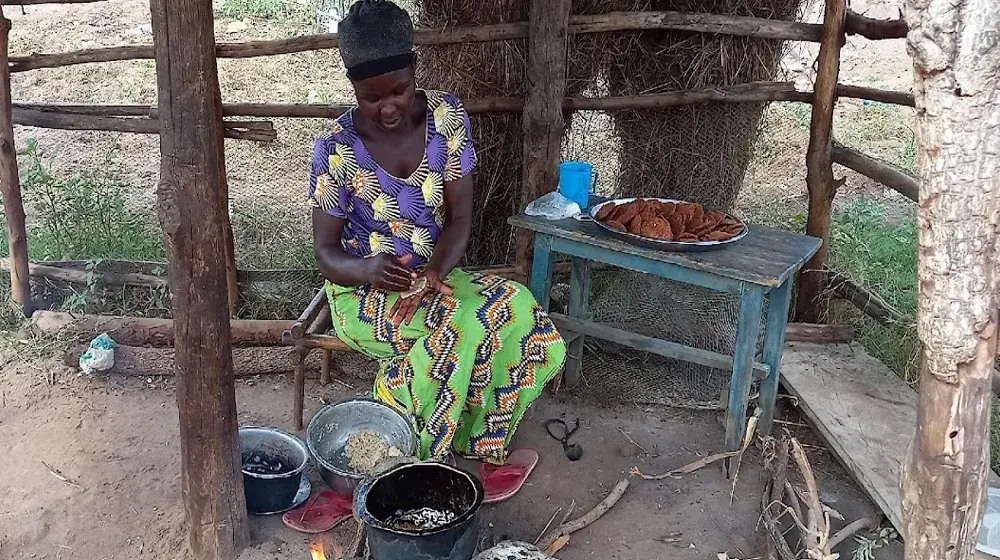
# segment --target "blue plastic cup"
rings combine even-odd
[[[591,164],[580,161],[568,161],[560,164],[559,173],[559,192],[568,199],[577,203],[582,210],[586,210],[589,206],[589,200],[596,187],[598,175]]]

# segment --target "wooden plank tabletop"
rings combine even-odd
[[[820,248],[821,239],[761,226],[751,226],[748,234],[742,239],[722,249],[700,252],[670,252],[637,246],[615,237],[596,224],[569,219],[554,221],[522,214],[508,218],[508,223],[514,226],[655,261],[674,264],[690,269],[770,287],[777,287],[794,272]]]
[[[860,345],[805,343],[788,343],[781,364],[781,381],[788,392],[799,399],[799,405],[833,453],[860,484],[897,530],[901,530],[901,498],[899,488],[902,462],[915,432],[917,395],[907,384],[878,360],[868,355]],[[992,487],[1000,484],[1000,478],[991,472],[989,482]]]

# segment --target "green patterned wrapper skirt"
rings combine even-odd
[[[511,438],[526,410],[541,393],[545,385],[561,371],[566,355],[566,345],[554,325],[526,287],[498,276],[454,269],[445,281],[454,288],[454,294],[426,296],[410,323],[396,328],[389,319],[389,312],[400,294],[376,289],[369,285],[347,287],[326,283],[334,325],[338,337],[351,347],[381,362],[374,390],[374,398],[413,416],[420,442],[420,459],[443,458],[451,449],[465,457],[500,464],[504,462]]]

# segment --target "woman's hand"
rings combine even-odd
[[[447,295],[452,295],[454,291],[453,287],[441,280],[439,272],[429,268],[425,273],[424,278],[426,282],[424,289],[419,292],[408,297],[400,297],[393,306],[389,312],[390,319],[397,328],[403,324],[408,324],[412,319],[418,309],[423,298],[427,294],[434,291]]]
[[[413,257],[409,254],[399,258],[385,254],[381,254],[366,260],[366,278],[375,288],[395,292],[405,292],[410,290],[416,277],[414,273],[405,267]]]
[[[425,272],[425,276],[427,283],[426,289],[436,291],[445,295],[453,295],[454,291],[453,287],[442,280],[439,273],[435,270],[429,269]]]

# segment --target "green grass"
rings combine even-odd
[[[49,164],[34,140],[29,140],[19,155],[25,163],[21,175],[22,189],[26,209],[29,214],[29,257],[33,260],[81,260],[100,259],[161,260],[165,257],[162,237],[155,225],[155,218],[150,211],[133,207],[129,202],[129,187],[119,180],[114,170],[108,165],[95,170],[64,177],[54,175]]]
[[[216,10],[218,14],[227,17],[237,19],[249,18],[272,19],[280,19],[285,16],[287,12],[284,0],[222,0],[218,5]]]
[[[881,158],[910,171],[916,171],[916,136],[909,124],[909,118],[913,113],[912,109],[876,102],[863,103],[852,100],[846,100],[838,105],[834,118],[834,137],[844,145],[861,150],[865,154]],[[756,147],[758,160],[766,164],[780,158],[790,141],[794,144],[807,140],[811,116],[811,105],[803,103],[774,103],[767,111],[763,125],[763,133]]]
[[[105,260],[164,261],[166,257],[162,234],[153,211],[134,203],[133,189],[110,164],[68,175],[53,173],[51,163],[33,139],[19,153],[22,163],[21,182],[26,210],[29,216],[27,225],[29,258],[34,261],[86,260],[93,279],[86,286],[42,281],[34,281],[35,299],[44,305],[77,311],[144,316],[169,316],[169,294],[161,288],[103,286],[95,279]],[[285,275],[281,282],[248,295],[240,313],[244,317],[286,318],[296,315],[306,305],[318,283],[316,274],[300,270],[315,268],[312,241],[304,222],[304,210],[294,206],[282,206],[282,201],[255,199],[237,201],[232,217],[237,263],[240,269],[298,269]],[[8,255],[6,225],[0,213],[0,258]],[[19,317],[6,315],[7,307],[0,314],[0,325],[18,324]],[[9,276],[0,276],[0,290],[9,295]]]
[[[916,170],[916,138],[907,118],[913,111],[896,105],[873,102],[868,104],[856,103],[844,106],[834,124],[835,138],[845,145],[862,150],[866,154],[882,158],[911,171]]]
[[[848,303],[834,307],[832,321],[856,323],[859,340],[871,354],[887,365],[911,385],[916,386],[918,379],[919,342],[913,324],[916,315],[917,297],[917,251],[915,207],[908,207],[902,216],[894,216],[888,206],[864,197],[854,200],[835,218],[831,234],[830,267],[877,295],[909,319],[908,323],[890,327],[881,325],[868,318]]]

